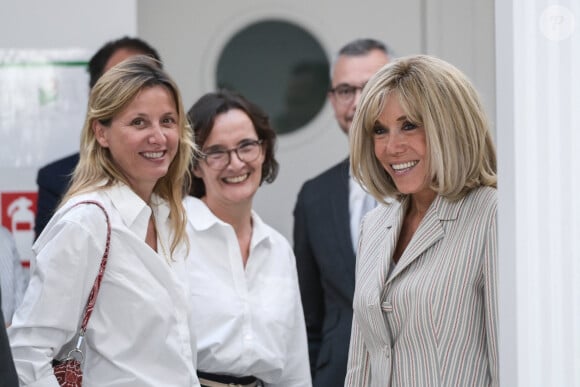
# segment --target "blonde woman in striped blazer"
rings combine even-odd
[[[406,386],[498,386],[497,325],[497,238],[496,159],[494,146],[480,99],[468,79],[452,65],[430,56],[419,55],[399,59],[381,69],[369,82],[365,88],[350,131],[352,174],[382,204],[368,214],[361,226],[357,258],[354,316],[345,386]],[[398,199],[387,205],[386,197]]]

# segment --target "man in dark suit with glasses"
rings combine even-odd
[[[300,190],[294,212],[294,245],[307,330],[313,385],[317,387],[342,386],[345,379],[352,319],[352,306],[355,278],[355,252],[357,243],[359,223],[364,213],[373,207],[376,202],[350,176],[348,158],[304,184]],[[328,94],[339,126],[347,136],[359,100],[361,90],[369,79],[390,60],[391,55],[386,45],[374,39],[358,39],[347,44],[340,50],[331,70],[331,88]]]

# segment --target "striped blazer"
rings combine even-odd
[[[354,314],[345,387],[377,386],[473,387],[498,385],[497,325],[497,203],[496,188],[478,187],[457,202],[451,202],[438,195],[425,215],[408,246],[389,276],[389,268],[409,201],[408,197],[389,206],[380,206],[366,216],[362,225],[357,257],[355,294],[353,304]]]

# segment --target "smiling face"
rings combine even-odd
[[[384,107],[374,127],[374,152],[381,165],[391,177],[399,192],[405,194],[434,196],[434,191],[430,188],[430,178],[428,160],[428,153],[425,128],[409,121],[400,103],[396,94],[391,94],[386,99]]]
[[[97,140],[102,147],[109,149],[114,164],[118,167],[120,172],[127,180],[130,186],[145,202],[149,202],[150,197],[154,187],[158,180],[167,174],[170,165],[178,150],[179,138],[178,114],[173,94],[164,86],[152,86],[141,90],[128,105],[112,118],[110,124],[105,125],[97,121],[93,122],[93,128]]]
[[[212,168],[203,160],[194,168],[193,173],[204,181],[206,193],[204,199],[210,208],[218,203],[230,205],[235,204],[247,204],[251,207],[253,197],[261,183],[262,165],[264,161],[264,152],[260,151],[259,155],[255,160],[247,162],[241,161],[235,151],[229,153],[230,162],[221,169],[217,170]],[[208,137],[202,147],[204,154],[222,150],[230,150],[259,139],[253,124],[248,115],[240,109],[232,109],[216,116],[214,124]]]

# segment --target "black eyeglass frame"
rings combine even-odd
[[[362,91],[366,85],[366,81],[363,85],[359,86],[355,86],[348,84],[340,84],[333,88],[329,89],[329,92],[333,94],[338,101],[343,104],[347,104],[352,102],[355,96],[357,91]],[[342,89],[351,95],[346,100],[344,96],[342,97],[336,93]]]

